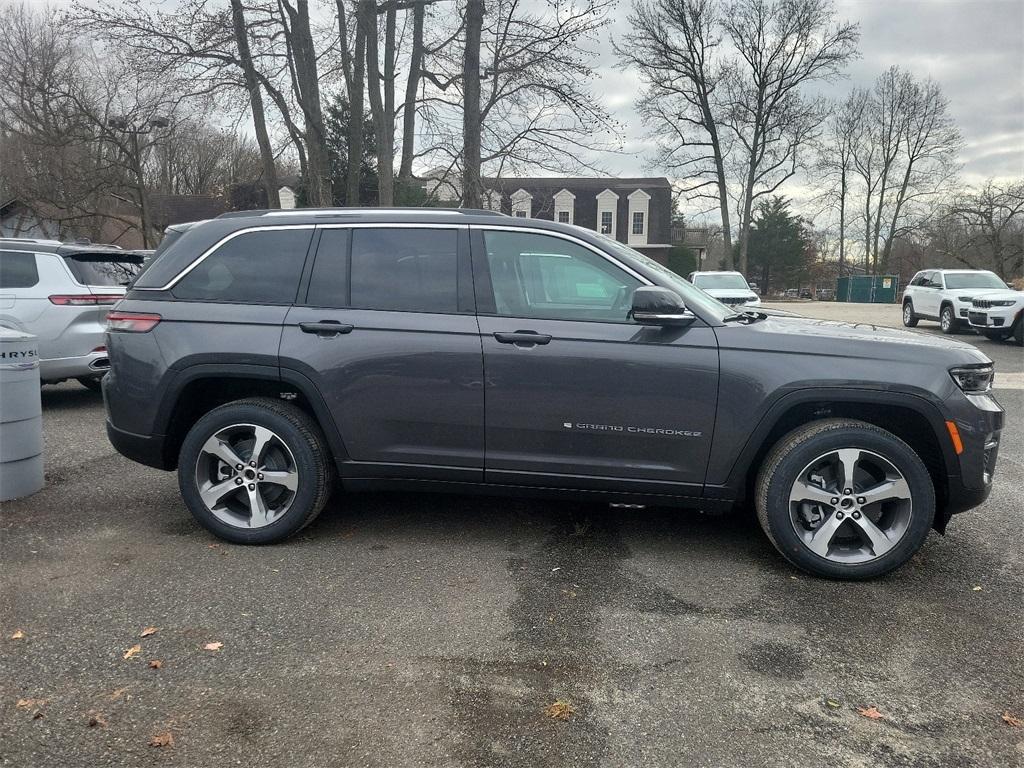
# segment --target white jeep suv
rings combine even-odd
[[[968,313],[969,324],[975,330],[993,340],[1003,340],[1013,337],[1017,345],[1024,346],[1024,291],[1010,291],[987,293],[975,298]]]
[[[735,271],[702,271],[690,273],[689,279],[692,284],[701,289],[719,301],[731,306],[759,306],[761,301],[757,294],[753,291],[742,274]]]
[[[951,334],[957,333],[963,324],[967,324],[969,310],[975,297],[994,292],[1007,292],[1009,286],[994,273],[986,270],[933,269],[919,271],[906,287],[902,298],[903,314],[903,325],[913,327],[922,319],[939,321],[942,333]]]

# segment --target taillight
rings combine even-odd
[[[107,316],[107,331],[144,333],[153,329],[162,319],[159,314],[124,312],[112,311]]]
[[[63,306],[82,306],[111,305],[115,304],[123,298],[123,295],[113,294],[78,294],[76,295],[52,295],[48,297],[52,304]]]

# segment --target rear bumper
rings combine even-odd
[[[115,428],[108,419],[106,426],[108,440],[119,453],[132,460],[145,465],[164,470],[172,469],[164,459],[164,435],[139,435]]]
[[[73,357],[40,359],[40,378],[43,383],[52,382],[70,378],[87,377],[99,377],[106,373],[110,367],[108,354],[106,351],[92,352],[86,355]]]

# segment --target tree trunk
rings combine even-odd
[[[378,53],[378,37],[377,8],[375,0],[361,0],[361,21],[364,31],[366,46],[366,58],[369,99],[378,147],[378,193],[380,206],[393,206],[393,148],[387,126],[390,122],[393,131],[394,114],[387,115],[381,92],[381,74]]]
[[[466,35],[463,65],[464,106],[463,119],[463,167],[462,192],[463,206],[469,208],[482,208],[480,97],[480,61],[482,28],[485,8],[483,0],[467,0],[465,21]]]
[[[845,220],[847,189],[847,172],[845,168],[841,169],[840,187],[839,234],[839,253],[838,276],[842,276],[845,263],[845,236],[846,224]]]
[[[409,69],[403,106],[403,125],[402,146],[399,179],[403,186],[409,186],[412,178],[412,168],[415,145],[416,113],[416,97],[421,75],[423,52],[423,31],[425,15],[425,5],[418,1],[413,7],[413,30]]]
[[[366,44],[365,28],[360,20],[361,14],[357,13],[357,24],[352,71],[352,87],[349,93],[350,109],[348,131],[348,151],[346,181],[346,206],[358,206],[361,201],[361,177],[363,144]]]
[[[231,0],[234,35],[247,91],[248,91],[254,129],[263,168],[263,183],[266,193],[268,208],[280,208],[279,187],[275,161],[267,127],[261,88],[257,79],[250,49],[244,12],[241,0]]]

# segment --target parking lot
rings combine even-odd
[[[140,466],[117,455],[105,438],[101,399],[75,383],[43,388],[48,486],[34,497],[4,505],[0,521],[3,587],[0,593],[0,764],[15,766],[504,766],[1010,766],[1024,763],[1024,676],[1024,525],[1024,354],[1019,347],[963,335],[997,362],[996,395],[1008,412],[994,489],[986,505],[954,519],[945,538],[935,533],[907,567],[872,583],[836,583],[804,576],[779,558],[750,514],[711,516],[696,511],[608,509],[594,505],[446,496],[368,495],[336,498],[315,524],[281,546],[246,548],[219,542],[195,523],[180,500],[175,476]],[[784,305],[807,315],[899,326],[899,307],[828,304]],[[938,334],[937,324],[923,322],[916,332]]]

